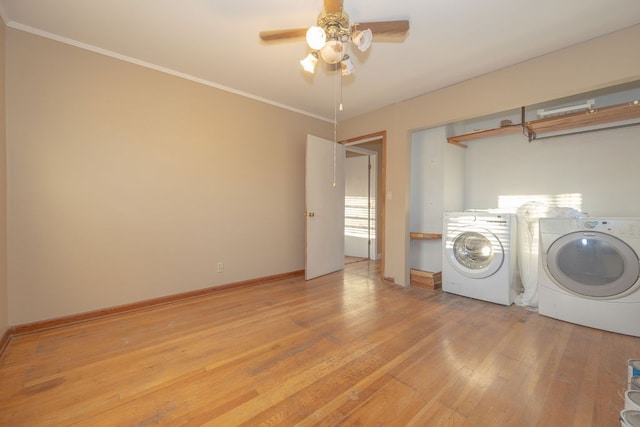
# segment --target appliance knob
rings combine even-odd
[[[584,224],[586,228],[590,229],[594,229],[597,226],[598,222],[599,221],[586,221]]]

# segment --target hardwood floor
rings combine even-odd
[[[640,339],[561,322],[517,306],[506,307],[421,288],[390,285],[377,279],[378,265],[370,260],[348,265],[346,270],[306,282],[298,277],[261,285],[227,290],[175,303],[14,338],[0,362],[0,424],[13,426],[70,425],[144,426],[154,424],[187,425],[303,425],[530,426],[615,426],[624,403],[622,396],[626,385],[627,359],[640,357]]]
[[[345,265],[363,261],[369,259],[365,257],[363,257],[345,256],[345,260],[344,263]]]

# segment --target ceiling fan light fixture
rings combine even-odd
[[[346,54],[343,59],[340,63],[342,76],[347,76],[353,73],[355,69],[350,57]]]
[[[312,26],[307,30],[306,35],[306,40],[309,47],[314,50],[319,50],[325,45],[326,41],[326,33],[321,27],[317,26]]]
[[[351,42],[362,52],[368,51],[373,41],[373,34],[404,35],[409,31],[409,20],[372,21],[350,24],[349,16],[343,9],[344,0],[323,0],[324,5],[323,10],[317,17],[315,24],[310,27],[265,31],[261,31],[259,35],[261,40],[267,42],[275,40],[290,39],[305,37],[307,43],[312,52],[299,62],[307,73],[314,73],[319,58],[328,65],[327,70],[336,73],[340,71],[342,75],[348,75],[354,72],[354,67],[352,61],[346,53]]]
[[[316,52],[312,52],[307,55],[304,59],[300,61],[300,63],[304,70],[305,71],[312,74],[314,73],[316,65],[318,61],[318,56]]]
[[[323,60],[329,64],[336,64],[340,62],[343,58],[345,54],[345,47],[343,43],[339,40],[332,39],[332,40],[327,41],[325,45],[320,50],[320,54]]]
[[[357,30],[353,33],[352,38],[353,43],[357,46],[360,51],[363,52],[367,50],[370,46],[372,41],[373,35],[371,29],[366,29],[364,30]]]

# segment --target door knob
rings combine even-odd
[[[305,212],[305,216],[312,217],[316,216],[315,215],[315,213],[313,212]]]

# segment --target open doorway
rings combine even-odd
[[[345,174],[345,249],[345,264],[360,259],[379,260],[383,266],[384,252],[384,227],[385,197],[386,131],[350,139],[343,142],[346,152],[346,164],[353,163],[359,177],[355,178],[356,184],[355,188],[349,188]],[[349,175],[348,165],[345,169],[345,173]],[[383,267],[381,272],[384,278]]]
[[[345,206],[345,226],[344,230],[345,264],[367,259],[377,260],[379,256],[378,252],[376,228],[377,220],[377,171],[378,155],[376,151],[353,146],[345,147],[346,156],[344,160]]]

